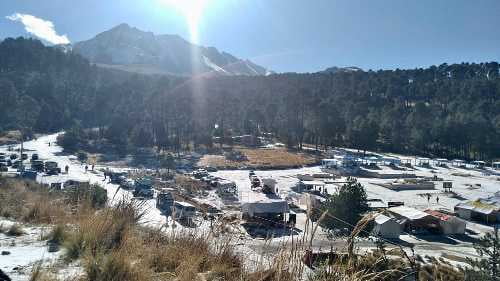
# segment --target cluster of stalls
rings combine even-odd
[[[331,173],[344,176],[354,176],[358,175],[362,176],[382,178],[403,178],[414,177],[414,175],[408,174],[397,174],[393,175],[384,173],[380,173],[372,170],[377,170],[379,165],[387,166],[401,170],[397,167],[404,167],[411,168],[415,166],[430,168],[433,166],[438,167],[472,168],[483,169],[490,166],[494,169],[500,169],[500,162],[488,163],[484,161],[476,161],[468,162],[458,159],[450,160],[443,158],[438,158],[434,159],[422,157],[397,157],[381,155],[373,155],[364,157],[352,152],[343,150],[338,150],[327,153],[329,158],[321,160],[322,169]]]
[[[500,192],[498,192],[493,195],[485,198],[481,198],[462,203],[457,204],[454,208],[459,217],[468,220],[473,220],[483,222],[488,224],[491,223],[496,223],[500,222]]]
[[[398,238],[401,232],[416,234],[439,234],[446,235],[463,234],[465,233],[466,223],[465,221],[450,214],[435,210],[429,210],[421,211],[413,208],[402,206],[389,208],[386,214],[379,214],[374,220],[373,234],[386,238]]]

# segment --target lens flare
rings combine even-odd
[[[208,1],[209,0],[160,0],[163,4],[171,7],[184,16],[188,25],[191,39],[191,42],[198,43],[199,37],[198,25],[201,17]]]

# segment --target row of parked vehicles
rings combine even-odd
[[[5,155],[7,153],[0,153],[0,171],[7,172],[9,167],[23,171],[26,171],[25,167],[30,167],[30,170],[38,173],[42,173],[44,172],[49,175],[56,175],[61,173],[61,169],[56,162],[52,161],[46,161],[40,160],[39,155],[36,153],[31,154],[30,162],[25,164],[23,160],[28,160],[28,154],[22,153],[19,160],[18,154]]]
[[[125,172],[113,172],[107,171],[109,172],[105,172],[106,176],[109,176],[111,183],[120,185],[120,188],[127,190],[131,190],[134,197],[141,198],[145,198],[150,199],[154,197],[153,181],[152,177],[147,176],[134,180],[127,177],[128,174]]]

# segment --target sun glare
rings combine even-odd
[[[208,0],[161,0],[162,3],[174,9],[178,12],[184,16],[189,27],[189,28],[192,43],[198,43],[198,29],[199,21],[206,6]]]

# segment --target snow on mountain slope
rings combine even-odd
[[[222,68],[215,64],[209,59],[205,56],[203,56],[203,58],[205,65],[211,68],[215,71],[220,72],[224,74],[228,74],[229,73]]]
[[[128,71],[138,68],[130,66],[141,65],[141,72],[148,72],[148,68],[156,74],[159,69],[162,73],[181,75],[191,75],[212,72],[222,75],[266,75],[270,71],[247,60],[241,60],[225,52],[219,52],[215,47],[205,47],[192,44],[177,35],[156,35],[151,32],[145,32],[125,24],[121,24],[111,29],[101,33],[89,40],[76,43],[73,47],[74,51],[87,58],[92,62],[110,67],[123,69]]]

